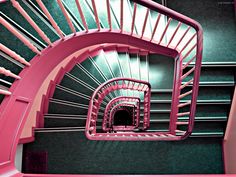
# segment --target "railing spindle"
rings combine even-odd
[[[74,34],[76,34],[76,30],[67,12],[64,6],[61,1],[62,0],[57,0],[59,6],[62,12],[65,17],[68,24],[71,30]]]
[[[137,5],[138,4],[134,3],[133,17],[132,20],[131,31],[131,35],[133,35],[134,28],[135,26],[135,21],[136,15]]]
[[[44,13],[47,17],[50,22],[61,38],[64,39],[64,35],[63,35],[61,30],[51,15],[43,3],[42,0],[36,0],[36,1]]]
[[[168,48],[169,46],[173,40],[177,32],[182,24],[183,23],[179,22],[176,28],[169,41],[167,45]]]
[[[145,30],[148,17],[150,11],[151,10],[147,8],[147,9],[144,21],[142,30],[141,39],[143,37]]]
[[[120,27],[122,33],[123,31],[123,20],[124,6],[124,0],[120,0],[121,4],[120,2]]]
[[[4,74],[5,76],[9,76],[14,78],[17,79],[21,79],[21,77],[13,73],[9,70],[5,69],[4,67],[0,67],[0,74]]]
[[[166,26],[164,30],[158,43],[158,44],[162,44],[161,43],[164,37],[169,26],[171,21],[172,21],[172,18],[169,18]]]
[[[112,26],[111,17],[110,8],[110,4],[109,0],[106,0],[107,10],[108,22],[110,30],[112,30]]]
[[[177,48],[184,38],[190,29],[191,27],[189,25],[188,27],[183,34],[176,45],[174,49],[178,49]]]
[[[0,50],[7,54],[13,58],[21,63],[27,65],[25,66],[30,66],[30,63],[28,62],[23,58],[19,55],[17,54],[13,51],[2,44],[0,42]]]
[[[41,55],[41,53],[34,45],[30,43],[30,41],[20,33],[9,23],[4,19],[1,16],[0,18],[0,23],[4,26],[13,34],[20,40],[29,48],[34,52],[38,54],[39,55]]]
[[[6,90],[0,89],[0,94],[5,95],[11,95],[11,92]]]
[[[152,41],[156,32],[156,30],[158,26],[161,16],[160,12],[157,17],[157,18],[153,31],[151,36],[150,41]]]
[[[29,23],[36,31],[40,36],[48,45],[52,46],[52,44],[50,40],[46,35],[39,27],[34,21],[26,12],[20,5],[16,0],[11,0],[11,1],[13,5],[21,14]]]
[[[77,7],[78,10],[82,21],[84,27],[86,31],[87,32],[88,32],[88,28],[86,20],[83,13],[82,9],[80,5],[79,0],[75,0]]]
[[[99,32],[101,28],[100,26],[100,23],[97,10],[95,0],[91,0],[92,2],[93,9],[96,22],[96,23],[98,30]]]

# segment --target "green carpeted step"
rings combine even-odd
[[[93,91],[93,89],[89,87],[87,87],[81,84],[82,83],[81,80],[77,80],[69,75],[65,75],[60,84],[61,85],[68,88],[76,91],[86,95],[92,95]]]
[[[62,12],[59,5],[58,4],[58,3],[51,1],[43,0],[45,1],[42,1],[53,18],[64,34],[65,33],[67,35],[72,33],[72,32],[67,22],[65,17]]]
[[[207,122],[209,123],[203,122],[195,122],[194,124],[193,133],[204,132],[204,133],[213,132],[224,132],[226,124],[226,122]],[[181,130],[185,130],[187,129],[187,125],[179,125],[178,124],[177,129]]]
[[[94,64],[98,67],[98,71],[99,69],[103,75],[104,76],[106,80],[112,79],[113,78],[111,70],[109,68],[108,64],[107,64],[104,51],[101,50],[99,54],[97,56],[93,57]]]
[[[94,77],[90,76],[89,78],[89,75],[84,72],[83,71],[77,64],[69,73],[76,77],[81,79],[81,80],[85,82],[94,88],[97,88],[100,84],[93,80],[94,78]],[[95,78],[96,79],[96,76]]]
[[[114,77],[123,77],[124,74],[121,67],[118,54],[116,51],[110,51],[105,53],[106,60],[108,64],[109,65],[111,70],[113,73]]]
[[[81,104],[67,101],[55,99],[50,99],[49,104],[48,113],[51,114],[82,114],[87,114],[88,108],[88,106],[86,105]]]
[[[223,167],[222,150],[222,140],[219,138],[189,138],[183,141],[171,142],[163,142],[157,141],[149,142],[105,141],[91,141],[87,140],[83,132],[69,132],[45,133],[35,133],[35,141],[36,142],[24,145],[24,153],[29,152],[46,151],[48,154],[48,169],[47,173],[64,174],[195,174],[211,174],[224,173]],[[123,165],[125,161],[127,165]],[[27,157],[24,156],[25,161]]]
[[[56,127],[85,127],[86,121],[86,119],[81,120],[74,118],[75,119],[63,118],[49,118],[45,117],[44,120],[44,126],[45,128]]]
[[[203,82],[206,81],[210,82],[213,81],[234,81],[235,69],[236,67],[203,67],[201,70],[200,82],[203,81]],[[182,81],[189,81],[192,77],[193,75],[191,74]],[[188,71],[192,68],[187,68],[183,71],[186,72]]]
[[[53,98],[57,99],[66,100],[64,101],[69,101],[77,103],[86,104],[88,105],[89,104],[90,96],[84,95],[80,93],[75,91],[59,85],[60,86],[57,86],[54,93]]]
[[[93,11],[92,11],[90,6],[89,5],[86,0],[80,0],[79,2],[83,12],[83,14],[86,20],[87,25],[89,29],[96,29],[97,27],[93,13]],[[82,21],[76,5],[75,1],[68,0],[64,0],[65,3],[74,15],[79,21],[82,25]]]
[[[201,87],[201,86],[199,87],[198,100],[231,100],[233,93],[233,87]],[[190,96],[187,96],[183,98],[183,100],[188,99],[190,99]],[[187,88],[182,91],[185,92],[186,92],[190,90],[190,88]]]
[[[91,59],[91,57],[87,59],[86,60],[79,64],[78,65],[77,63],[78,67],[82,68],[88,72],[93,76],[101,83],[105,82],[105,80],[102,76],[97,67],[95,67]]]

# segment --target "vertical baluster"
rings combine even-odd
[[[82,21],[83,25],[85,28],[86,32],[88,32],[88,27],[83,13],[82,9],[80,5],[79,0],[75,0],[77,7],[78,10]]]
[[[0,89],[0,94],[7,95],[11,95],[11,92],[6,90]]]
[[[99,32],[100,30],[101,29],[98,15],[96,7],[95,0],[91,0],[92,2],[93,9],[94,13],[97,26]]]
[[[177,44],[174,49],[178,49],[177,48],[182,41],[183,39],[186,35],[190,29],[191,27],[189,25],[188,27],[179,40]]]
[[[51,16],[49,12],[43,3],[42,0],[36,0],[38,4],[44,13],[47,17],[50,22],[61,38],[64,39],[64,35],[63,35],[61,30],[57,24],[54,20],[52,16]]]
[[[122,33],[123,31],[123,16],[124,6],[123,8],[124,4],[124,2],[125,1],[121,0],[120,9],[120,28]]]
[[[26,12],[20,5],[16,0],[11,0],[11,1],[13,5],[21,14],[29,23],[36,31],[40,36],[48,45],[52,46],[52,44],[50,40],[45,34],[34,21]]]
[[[17,79],[21,79],[20,76],[17,75],[13,73],[9,70],[6,69],[2,67],[0,67],[0,74],[4,74],[5,76],[9,76],[14,78]]]
[[[13,34],[20,40],[29,48],[34,52],[38,54],[39,55],[41,55],[41,53],[34,45],[30,43],[26,37],[25,37],[20,33],[10,24],[4,19],[1,16],[0,19],[0,23],[4,26]]]
[[[134,4],[134,8],[132,21],[131,30],[131,35],[133,35],[133,32],[135,24],[136,12],[137,8],[137,4],[135,2]]]
[[[148,17],[150,9],[147,8],[146,14],[145,17],[143,26],[142,30],[141,39],[143,37],[145,30]]]
[[[67,12],[64,6],[61,1],[62,0],[57,0],[58,3],[60,8],[61,8],[61,9],[63,13],[63,15],[64,15],[71,30],[74,34],[76,34],[76,30]]]
[[[169,26],[171,21],[172,21],[172,18],[169,18],[166,26],[162,34],[158,44],[160,44],[162,41],[164,37]]]
[[[107,9],[108,21],[109,27],[111,31],[112,29],[111,16],[110,9],[110,5],[109,0],[106,0]]]
[[[182,24],[183,23],[179,22],[176,28],[169,41],[167,47],[169,47],[169,46],[173,40],[177,32]]]
[[[193,39],[195,36],[196,38],[197,33],[195,33],[187,42],[181,50],[180,53],[182,53],[184,49],[188,46]]]
[[[161,17],[161,14],[159,13],[154,27],[150,41],[154,40],[153,39],[157,28]]]
[[[30,66],[30,63],[28,62],[23,58],[19,55],[17,54],[13,51],[2,44],[0,42],[0,50],[7,54],[13,58],[21,63],[27,65],[25,66]]]

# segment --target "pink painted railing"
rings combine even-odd
[[[145,81],[143,81],[127,78],[116,78],[109,80],[98,87],[94,92],[91,98],[89,106],[87,119],[86,124],[86,135],[89,139],[94,140],[111,140],[110,138],[106,138],[111,135],[116,135],[118,136],[113,136],[114,139],[121,140],[125,139],[125,134],[121,136],[120,135],[122,134],[118,133],[111,133],[107,134],[106,132],[104,133],[97,133],[97,125],[98,113],[102,102],[107,95],[112,92],[119,90],[134,90],[140,92],[138,93],[143,93],[144,99],[144,109],[143,107],[144,120],[143,129],[147,129],[149,127],[150,123],[150,105],[151,87],[149,83]],[[118,99],[119,101],[119,96],[118,98],[113,100],[112,102],[115,103]],[[112,106],[111,102],[109,106],[109,107]]]
[[[122,106],[126,105],[127,102],[134,106],[135,114],[135,127],[139,126],[140,114],[140,98],[136,97],[120,96],[111,100],[107,105],[105,109],[105,110],[102,127],[103,131],[107,131],[111,130],[111,129],[113,118],[112,110],[116,108],[116,106]],[[107,126],[108,124],[108,128]]]
[[[75,0],[82,19],[85,30],[84,32],[77,32],[76,35],[64,36],[62,31],[41,0],[37,0],[37,2],[54,29],[60,37],[60,40],[51,42],[54,46],[45,48],[41,51],[14,27],[2,17],[0,17],[0,23],[30,49],[37,54],[31,62],[31,66],[24,69],[20,75],[25,76],[13,83],[8,93],[9,96],[5,97],[0,107],[1,113],[1,120],[0,125],[1,129],[0,138],[2,141],[0,143],[1,148],[0,157],[0,173],[6,176],[10,174],[17,176],[36,176],[20,174],[14,167],[14,158],[18,141],[23,128],[29,113],[32,107],[32,100],[34,100],[38,91],[42,84],[49,74],[64,58],[77,50],[94,45],[106,43],[115,43],[124,44],[141,48],[168,56],[172,57],[176,60],[172,100],[170,132],[162,133],[154,132],[156,133],[129,133],[117,135],[114,134],[112,138],[106,137],[105,139],[136,140],[179,140],[185,138],[191,133],[193,126],[196,107],[202,55],[202,42],[203,38],[201,26],[195,21],[185,16],[156,3],[152,1],[144,0],[133,0],[134,6],[131,16],[132,21],[129,28],[126,27],[127,19],[125,15],[127,10],[123,1],[120,1],[120,6],[114,10],[120,11],[119,25],[119,29],[114,28],[112,22],[110,1],[106,0],[103,7],[106,9],[109,28],[103,30],[99,22],[99,15],[97,11],[96,2],[101,3],[97,0],[93,0],[94,19],[96,19],[97,29],[93,30],[89,29],[87,22],[83,13],[83,9],[79,9],[79,0]],[[186,131],[179,130],[177,126],[179,116],[186,116],[188,119],[188,127]],[[151,34],[148,31],[148,15],[152,12],[157,12],[158,14],[152,24]],[[185,96],[190,97],[191,103],[179,104],[179,100]],[[41,32],[35,25],[34,28],[46,42],[49,46],[49,42]],[[18,7],[19,12],[25,17],[29,24],[34,25],[22,10]],[[147,11],[142,13],[143,20],[138,16],[139,8],[137,7],[141,7]],[[194,63],[193,69],[189,72],[184,71],[190,63]],[[136,25],[142,25],[141,30],[136,30]],[[188,105],[188,109],[184,111],[180,109]],[[185,91],[185,87],[192,88],[189,92]],[[19,57],[14,54],[13,58],[17,60]],[[9,3],[4,0],[0,0],[0,2]],[[8,46],[8,48],[14,49],[14,46]],[[91,133],[85,133],[91,138]],[[29,83],[31,89],[27,91]],[[97,133],[94,139],[100,135]],[[76,47],[72,45],[77,42]],[[188,81],[184,79],[191,77]],[[11,111],[13,106],[15,111]],[[127,138],[117,138],[117,136]],[[64,10],[62,5],[60,9]],[[24,50],[20,55],[24,54]]]
[[[117,132],[132,131],[136,128],[137,128],[137,127],[139,123],[138,118],[140,117],[136,114],[134,114],[129,116],[132,118],[132,124],[130,125],[114,125],[113,120],[114,122],[115,114],[119,111],[125,111],[129,112],[131,110],[127,109],[129,108],[133,109],[133,112],[135,112],[136,107],[134,106],[136,105],[125,103],[120,103],[122,104],[115,105],[112,109],[110,114],[110,118],[111,126],[110,124],[111,129],[110,127],[110,132],[113,131]]]

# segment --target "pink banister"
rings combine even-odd
[[[34,21],[26,12],[20,5],[16,0],[11,0],[11,1],[13,5],[21,14],[29,23],[37,32],[44,41],[51,46],[52,46],[52,44],[50,40],[45,34]]]
[[[136,15],[137,5],[135,2],[134,4],[133,16],[132,20],[131,29],[131,35],[133,35],[133,31],[135,26],[135,19]]]
[[[0,67],[0,74],[5,74],[3,75],[12,77],[16,79],[20,79],[20,76],[17,75],[13,73],[9,70],[6,69],[2,67]]]
[[[150,41],[152,41],[156,32],[156,30],[158,26],[161,16],[160,12],[157,17],[157,18],[153,31],[151,36]]]
[[[30,63],[28,62],[23,58],[19,55],[17,54],[13,51],[2,44],[0,42],[0,50],[7,54],[13,58],[21,63],[27,65],[25,66],[30,66]]]
[[[61,1],[62,0],[57,0],[58,3],[60,8],[61,8],[62,12],[65,17],[68,24],[71,30],[74,34],[76,34],[76,30],[67,12],[64,6]]]
[[[165,28],[162,34],[158,44],[162,44],[161,43],[164,37],[169,26],[171,21],[172,21],[172,18],[169,18]]]
[[[124,16],[123,18],[124,10],[124,0],[120,0],[120,29],[122,33],[123,31],[123,20]]]
[[[85,17],[84,16],[82,9],[80,5],[79,0],[75,0],[77,7],[78,10],[82,21],[83,25],[85,28],[86,32],[88,32],[88,28]]]
[[[38,54],[39,55],[41,55],[41,53],[33,44],[32,45],[28,39],[27,39],[20,33],[9,23],[4,19],[1,16],[0,19],[0,23],[4,26],[13,34],[20,40],[29,48],[34,52]]]
[[[182,24],[183,23],[179,22],[176,28],[169,41],[167,45],[168,48],[169,46],[173,40],[180,27]]]
[[[144,21],[142,30],[141,39],[143,36],[145,31],[146,25],[148,18],[148,14],[149,16],[150,9],[147,9]]]
[[[111,31],[112,29],[111,16],[110,9],[110,5],[109,0],[106,0],[107,11],[108,21],[109,27]]]
[[[0,94],[5,95],[11,95],[11,92],[6,90],[0,89]]]
[[[99,32],[101,30],[100,23],[97,10],[95,0],[90,0],[92,1],[92,5],[93,9],[96,22],[96,24]]]
[[[57,24],[54,20],[52,16],[51,16],[49,12],[43,3],[42,0],[36,0],[38,4],[44,13],[47,17],[50,22],[61,38],[64,39],[64,36],[61,30]]]

